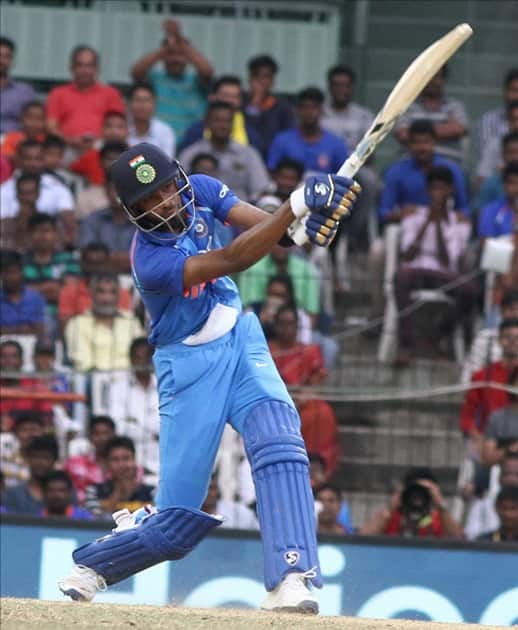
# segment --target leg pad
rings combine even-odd
[[[179,560],[191,551],[211,529],[220,525],[222,521],[198,510],[180,507],[174,507],[156,513],[148,517],[135,527],[118,533],[114,533],[78,548],[72,553],[75,564],[88,566],[102,576],[108,585],[121,581],[134,574],[166,560]]]
[[[315,576],[310,579],[317,588],[322,586],[317,550],[314,505],[309,476],[309,463],[303,439],[300,432],[300,421],[297,411],[287,403],[279,401],[266,401],[256,406],[245,420],[243,431],[243,437],[254,480],[263,544],[266,590],[273,590],[286,573],[293,571],[305,572],[314,569]]]

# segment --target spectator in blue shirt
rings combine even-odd
[[[517,231],[518,225],[516,221],[518,213],[518,161],[509,163],[504,170],[502,177],[503,178],[504,196],[482,208],[479,219],[478,234],[481,238],[501,236],[511,234]]]
[[[44,315],[46,303],[41,294],[25,286],[23,276],[23,259],[19,253],[9,250],[3,250],[0,255],[1,262],[0,275],[2,288],[0,290],[0,334],[33,334],[39,336],[44,331]]]
[[[269,169],[273,171],[277,166],[280,160],[288,158],[303,162],[306,174],[328,172],[337,172],[348,155],[348,149],[344,141],[337,136],[323,129],[320,124],[324,100],[324,93],[316,87],[308,87],[297,94],[297,108],[298,126],[279,133],[275,136],[269,151],[267,163]]]
[[[500,169],[485,180],[482,185],[478,196],[476,208],[480,209],[492,202],[504,197],[504,191],[502,173]],[[518,161],[518,130],[505,135],[501,142],[502,150],[503,167],[512,162]]]
[[[74,505],[74,491],[72,481],[68,474],[61,470],[54,470],[47,474],[41,481],[43,506],[38,515],[45,518],[52,517],[56,517],[86,520],[93,520],[93,515],[89,512]]]
[[[402,159],[394,163],[386,172],[384,178],[384,183],[379,210],[379,217],[382,222],[399,221],[405,206],[428,206],[430,202],[428,194],[426,178],[431,168],[437,166],[447,166],[451,171],[454,178],[454,200],[453,207],[470,217],[471,213],[469,205],[466,179],[460,167],[455,163],[440,156],[435,153],[436,135],[433,124],[427,120],[416,120],[410,125],[408,144],[411,157]]]

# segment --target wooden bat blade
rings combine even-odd
[[[398,117],[406,111],[427,84],[446,62],[474,32],[468,23],[458,25],[441,38],[425,49],[409,66],[398,81],[369,129],[365,134],[353,152],[339,169],[338,174],[346,177],[353,178],[371,154],[392,128]],[[304,219],[298,219],[288,228],[288,233],[297,245],[303,245],[308,239],[305,231]]]

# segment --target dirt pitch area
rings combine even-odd
[[[497,627],[466,624],[442,624],[427,622],[392,620],[375,620],[346,617],[316,617],[301,615],[274,614],[258,611],[230,609],[194,609],[177,607],[135,606],[104,604],[82,604],[24,599],[5,598],[0,600],[0,626],[2,630],[104,630],[212,630],[321,630],[325,629],[370,630],[484,630]]]

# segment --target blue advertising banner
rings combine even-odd
[[[434,541],[418,541],[352,538],[330,538],[321,542],[319,549],[325,586],[318,594],[322,614],[385,618],[423,619],[446,622],[470,622],[506,626],[518,624],[518,547],[503,545],[438,544]],[[258,607],[264,597],[261,544],[257,535],[227,530],[209,537],[181,562],[160,564],[99,594],[95,601],[102,602],[163,605],[169,603],[198,607]],[[74,548],[104,534],[105,530],[73,524],[69,521],[58,526],[46,521],[5,517],[0,528],[1,554],[0,593],[2,597],[23,597],[59,600],[63,598],[57,587],[57,580],[67,573],[71,565],[71,553]]]

